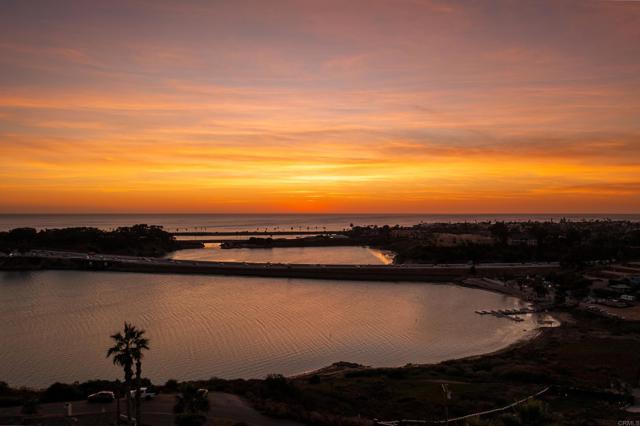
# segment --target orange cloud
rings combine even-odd
[[[198,211],[377,211],[452,212],[637,211],[640,206],[640,120],[640,60],[635,48],[640,26],[640,7],[635,5],[545,2],[539,7],[497,2],[501,15],[481,3],[453,5],[436,1],[289,3],[218,4],[137,1],[98,7],[65,0],[61,11],[26,3],[0,6],[0,211]],[[41,26],[28,25],[36,12]],[[133,18],[137,25],[121,25]]]

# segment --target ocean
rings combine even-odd
[[[161,225],[169,232],[190,231],[307,231],[336,231],[345,229],[353,225],[401,225],[405,226],[423,223],[446,222],[513,221],[529,221],[560,220],[564,218],[571,220],[592,220],[603,219],[640,221],[640,214],[1,214],[0,219],[0,230],[7,230],[19,227],[33,227],[38,229],[80,226],[93,227],[108,230],[123,226],[130,226],[136,224]]]

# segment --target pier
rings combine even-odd
[[[254,236],[276,236],[299,235],[331,235],[344,234],[345,231],[310,230],[273,231],[265,230],[257,230],[255,231],[180,231],[172,232],[171,234],[176,237],[181,236],[245,236],[249,237]]]
[[[494,316],[498,318],[504,318],[509,319],[516,322],[520,322],[525,321],[519,315],[532,314],[540,311],[533,308],[522,308],[520,309],[513,309],[491,310],[483,310],[475,311],[476,314],[483,315],[490,315]]]

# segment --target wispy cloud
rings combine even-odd
[[[498,2],[491,8],[482,3],[456,3],[433,1],[315,2],[183,3],[142,0],[100,5],[64,0],[54,8],[38,1],[0,4],[0,211],[112,210],[181,211],[228,211],[239,208],[249,211],[366,211],[546,211],[633,211],[640,208],[640,192],[636,177],[640,171],[640,70],[640,9],[636,4],[574,1],[526,3]]]

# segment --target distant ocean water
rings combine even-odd
[[[369,225],[413,225],[421,223],[452,222],[555,220],[565,218],[569,220],[589,220],[604,219],[640,221],[640,214],[0,214],[0,230],[6,230],[18,227],[33,227],[38,229],[80,226],[94,227],[107,230],[122,226],[127,226],[143,223],[151,225],[161,225],[168,231],[239,231],[274,230],[284,231],[299,230],[341,230],[347,228],[352,224],[364,226]]]

